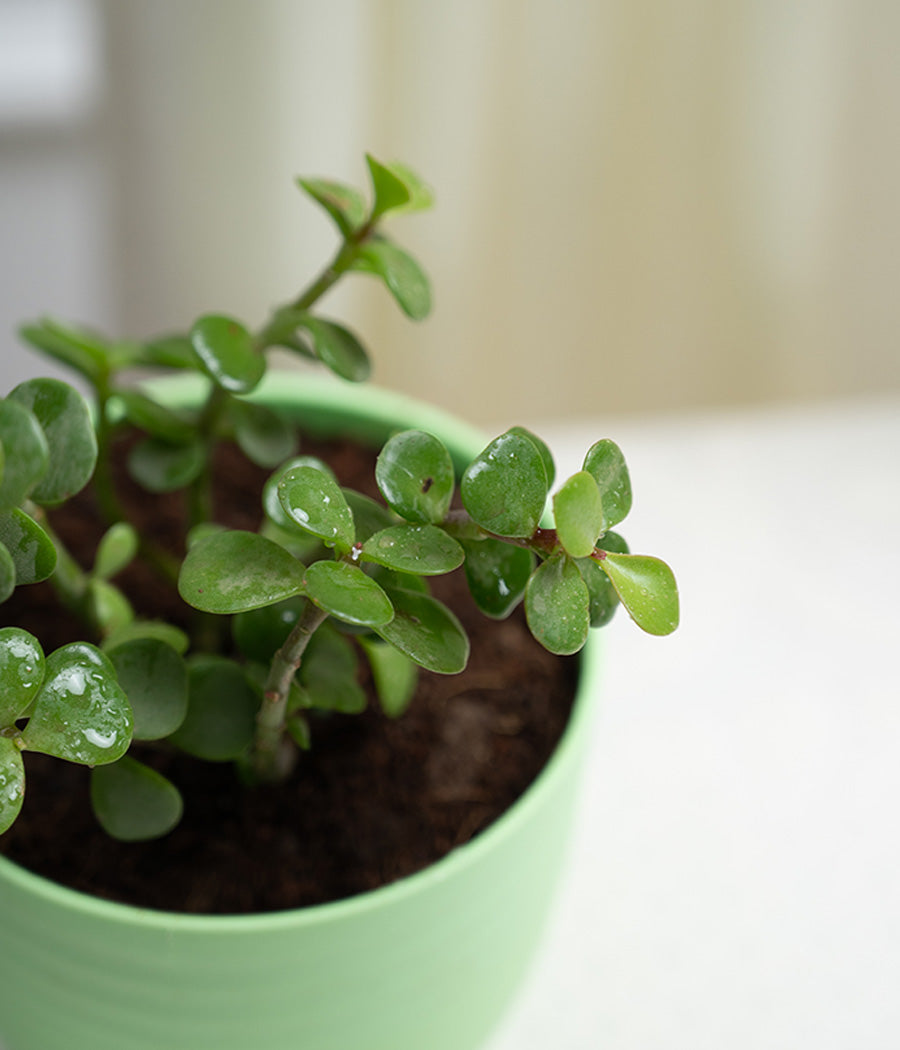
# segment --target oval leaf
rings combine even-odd
[[[194,433],[194,427],[170,409],[138,391],[132,390],[120,390],[115,393],[116,400],[121,403],[126,418],[135,426],[153,436],[168,442],[177,444],[189,441]]]
[[[416,690],[419,675],[418,666],[403,653],[391,645],[379,639],[366,637],[361,637],[359,641],[369,661],[376,692],[382,709],[389,718],[399,717],[407,710]]]
[[[26,711],[39,689],[45,675],[45,658],[39,642],[32,634],[18,627],[0,628],[0,729],[12,727],[17,719]]]
[[[205,463],[204,446],[197,440],[178,446],[155,438],[149,438],[133,446],[128,458],[129,473],[142,486],[152,493],[162,493],[177,490],[190,484],[203,470]]]
[[[551,451],[544,441],[533,432],[521,426],[513,426],[507,433],[516,434],[528,438],[535,446],[540,454],[545,470],[548,488],[554,484],[556,470],[554,460]]]
[[[122,591],[112,583],[100,578],[95,578],[88,581],[87,598],[92,621],[97,627],[103,638],[124,627],[134,619],[134,612],[130,603]]]
[[[129,523],[124,521],[113,524],[101,538],[95,558],[93,574],[100,578],[107,579],[117,574],[131,562],[137,553],[139,541],[135,528]]]
[[[590,627],[588,590],[574,561],[563,553],[558,553],[541,564],[530,579],[525,596],[525,610],[529,628],[536,639],[550,652],[560,655],[569,655],[580,650],[587,639]]]
[[[385,499],[395,511],[408,521],[435,524],[443,520],[448,511],[454,490],[455,478],[450,453],[439,439],[423,431],[407,430],[393,436],[384,446],[376,461],[376,482]]]
[[[182,335],[170,335],[157,338],[142,345],[139,350],[139,359],[141,364],[159,367],[182,369],[197,369],[198,363],[193,347],[189,338]]]
[[[610,579],[622,603],[634,621],[645,631],[654,635],[667,635],[677,628],[679,620],[679,601],[677,585],[672,571],[666,563],[655,557],[628,554],[608,553],[599,563]]]
[[[318,359],[340,377],[353,382],[365,381],[369,376],[371,371],[371,363],[365,348],[354,333],[341,325],[306,314],[302,314],[298,325],[308,333]]]
[[[598,561],[591,557],[576,559],[576,563],[588,588],[590,600],[590,615],[591,627],[597,628],[605,625],[611,620],[619,603],[619,599],[610,579],[602,570]],[[610,531],[603,536],[602,545],[605,550],[628,554],[627,542],[618,534]]]
[[[127,751],[132,736],[132,714],[126,695],[117,682],[112,664],[100,650],[86,643],[72,643],[58,649],[47,658],[44,680],[35,700],[31,716],[21,736],[27,748],[70,761],[91,765],[105,764],[116,761]]]
[[[9,550],[0,542],[0,603],[5,602],[14,592],[16,581],[16,572],[15,563]]]
[[[349,714],[361,713],[367,705],[366,694],[357,681],[357,656],[352,644],[335,629],[324,623],[313,635],[304,654],[299,671],[299,679],[309,707]]]
[[[38,420],[30,410],[12,399],[0,400],[0,439],[4,454],[4,467],[2,481],[0,485],[0,510],[10,509],[22,503],[27,495],[46,473],[49,465],[49,449],[46,438]]]
[[[265,468],[272,468],[282,463],[296,452],[297,438],[295,428],[283,418],[264,405],[232,398],[227,408],[233,426],[237,443],[244,453],[253,463]]]
[[[151,840],[165,835],[177,825],[183,813],[182,798],[176,787],[160,773],[125,755],[116,763],[93,769],[91,776],[90,792],[92,807],[99,823],[111,837],[128,842]]]
[[[30,516],[16,508],[0,515],[0,542],[11,556],[15,571],[17,585],[27,585],[45,580],[54,572],[57,560],[57,553],[53,542],[46,532]]]
[[[14,740],[0,735],[0,834],[4,833],[13,823],[21,810],[25,793],[25,773],[21,753]]]
[[[109,652],[118,646],[130,641],[146,638],[156,639],[165,643],[183,656],[189,646],[189,639],[183,631],[173,625],[159,621],[135,620],[118,628],[103,640],[102,647],[105,652]]]
[[[469,640],[460,622],[448,608],[435,599],[423,593],[401,590],[392,590],[390,595],[395,611],[394,619],[389,623],[376,629],[376,633],[417,664],[437,673],[454,674],[463,670],[468,660]]]
[[[393,616],[393,609],[389,598],[379,585],[365,574],[359,567],[343,562],[320,561],[312,564],[306,571],[306,591],[311,600],[320,608],[346,623],[357,625],[377,627],[388,623]]]
[[[264,512],[270,520],[281,528],[296,532],[297,524],[288,515],[282,506],[279,496],[279,486],[285,475],[296,468],[304,466],[318,470],[337,482],[335,477],[330,467],[321,460],[315,457],[302,455],[293,458],[286,462],[268,478],[263,487],[262,501]]]
[[[179,593],[189,605],[208,612],[226,614],[262,607],[299,593],[303,586],[304,566],[277,544],[254,533],[235,530],[212,534],[191,547],[182,565],[178,583]]]
[[[239,757],[252,741],[259,701],[238,665],[222,657],[200,657],[189,665],[189,698],[187,715],[181,726],[170,738],[178,746],[187,752],[208,761],[227,761]]]
[[[583,467],[594,478],[601,495],[604,512],[604,523],[602,531],[609,529],[624,519],[630,511],[632,503],[632,492],[630,478],[623,454],[617,445],[609,439],[604,439],[594,444],[586,455]]]
[[[195,323],[190,334],[191,344],[204,369],[217,385],[230,393],[239,394],[249,393],[257,386],[265,372],[266,364],[264,355],[256,351],[252,335],[242,324],[233,318],[219,315],[205,315]]]
[[[39,378],[18,385],[8,397],[31,411],[37,419],[45,435],[49,452],[48,468],[41,480],[31,493],[31,497],[35,502],[47,506],[56,506],[83,488],[91,478],[97,460],[97,439],[87,403],[79,393],[65,383],[55,379]]]
[[[379,531],[362,545],[361,554],[362,558],[401,572],[423,575],[437,575],[449,572],[461,565],[465,556],[462,547],[442,530],[432,525],[396,525]]]
[[[297,184],[330,215],[343,235],[347,236],[362,226],[366,218],[366,205],[362,194],[356,189],[334,181],[315,178],[297,178]]]
[[[141,638],[120,644],[107,653],[115,669],[119,683],[128,697],[133,713],[133,737],[140,740],[155,740],[168,736],[180,726],[186,716],[188,696],[188,681],[186,665],[177,652],[163,641],[150,638]]]
[[[50,319],[45,319],[38,323],[23,326],[19,331],[20,336],[33,346],[49,356],[75,369],[95,384],[108,373],[107,354],[108,347],[105,342],[92,334],[59,323]]]
[[[598,487],[592,475],[586,471],[580,471],[569,478],[553,497],[554,516],[558,539],[566,551],[574,557],[586,557],[591,554],[604,527],[605,520],[602,501]]]
[[[299,466],[283,473],[278,484],[278,496],[283,509],[291,520],[305,530],[321,539],[327,546],[334,547],[343,554],[349,551],[355,541],[355,531],[352,515],[340,488],[330,475],[310,466]]]
[[[392,242],[382,239],[370,241],[363,245],[353,265],[354,269],[374,275],[381,279],[405,314],[413,320],[422,320],[430,314],[432,305],[430,284],[427,276],[415,259]]]
[[[343,488],[342,491],[353,516],[355,528],[356,542],[363,543],[375,533],[396,523],[396,519],[389,509],[369,497],[350,489]]]
[[[465,471],[461,484],[462,502],[473,520],[487,530],[501,536],[514,537],[527,537],[533,534],[542,516],[549,486],[542,456],[533,442],[521,433],[507,432],[490,443]]]
[[[504,619],[521,600],[534,567],[535,558],[531,551],[491,538],[478,541],[463,542],[465,553],[465,571],[469,589],[480,610],[491,618]]]

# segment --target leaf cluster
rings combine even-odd
[[[361,711],[366,705],[358,664],[367,662],[384,713],[397,718],[411,701],[420,671],[455,675],[466,666],[470,643],[456,615],[431,593],[430,579],[462,568],[475,602],[488,618],[506,617],[522,602],[533,636],[552,653],[575,654],[620,605],[650,634],[668,634],[678,623],[677,589],[670,568],[656,558],[631,554],[615,528],[631,509],[631,485],[622,453],[612,441],[598,441],[587,453],[580,471],[556,486],[552,454],[538,436],[518,426],[497,437],[456,477],[450,452],[435,435],[405,430],[388,439],[376,462],[377,501],[344,487],[326,463],[300,452],[295,425],[252,397],[267,370],[269,349],[278,346],[320,363],[345,381],[360,382],[370,374],[370,355],[355,332],[316,311],[319,301],[344,274],[359,273],[377,277],[407,316],[419,321],[432,307],[428,280],[418,263],[382,230],[385,217],[430,206],[430,191],[409,169],[367,158],[371,194],[326,179],[300,179],[297,184],[334,221],[340,241],[334,256],[304,290],[255,329],[226,314],[207,314],[185,331],[143,342],[119,342],[48,318],[21,330],[35,349],[75,370],[92,390],[93,404],[60,380],[31,379],[0,400],[0,602],[17,587],[49,579],[63,601],[84,620],[86,637],[46,654],[38,638],[17,626],[0,628],[0,833],[19,815],[25,792],[24,752],[35,751],[91,767],[91,798],[97,818],[110,834],[129,841],[163,835],[180,820],[183,804],[177,787],[142,759],[150,748],[176,748],[209,762],[235,761],[248,781],[283,778],[312,742],[316,720]],[[150,494],[183,490],[190,525],[182,562],[130,525],[112,479],[110,456],[115,437],[126,428],[140,432],[127,463],[131,477]],[[249,459],[272,472],[261,493],[264,522],[257,532],[224,529],[212,516],[211,461],[217,444],[234,439]],[[136,557],[153,565],[197,614],[193,633],[141,617],[116,580]],[[80,565],[54,534],[47,514],[90,482],[108,523],[91,566]],[[130,374],[135,367],[198,373],[208,392],[195,408],[176,410],[134,385]]]

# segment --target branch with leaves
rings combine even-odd
[[[666,635],[678,625],[678,596],[673,574],[660,559],[631,553],[615,528],[631,510],[631,483],[622,453],[612,441],[600,440],[587,451],[582,469],[556,487],[551,452],[538,436],[518,426],[492,440],[461,474],[458,507],[450,508],[458,484],[449,451],[436,436],[415,429],[394,435],[378,455],[375,480],[383,503],[343,487],[325,462],[298,452],[295,425],[249,397],[267,372],[269,348],[280,347],[321,363],[347,382],[369,376],[369,354],[355,332],[312,309],[337,281],[353,272],[377,276],[410,319],[420,320],[431,310],[429,282],[417,262],[382,231],[384,217],[430,205],[430,191],[406,168],[369,159],[371,203],[355,189],[325,180],[301,179],[298,184],[333,219],[341,239],[333,259],[293,300],[281,306],[255,331],[227,314],[202,316],[188,332],[144,342],[118,342],[48,319],[21,329],[31,346],[76,370],[92,387],[94,406],[58,379],[30,379],[0,401],[0,602],[20,586],[50,579],[64,603],[84,621],[85,636],[46,655],[38,638],[17,626],[0,628],[0,833],[15,821],[25,796],[25,752],[35,751],[92,767],[91,796],[96,815],[109,834],[129,841],[165,835],[180,819],[183,802],[175,784],[128,752],[134,741],[175,747],[204,761],[236,761],[248,781],[276,781],[289,775],[302,751],[312,746],[311,712],[359,713],[367,703],[358,679],[359,659],[368,661],[380,703],[390,718],[400,716],[414,696],[419,668],[452,675],[465,668],[470,642],[454,613],[430,594],[429,579],[462,568],[475,602],[487,617],[505,618],[522,602],[533,637],[554,654],[575,654],[621,603],[641,629]],[[129,474],[149,493],[183,491],[190,524],[183,562],[129,524],[113,481],[111,446],[125,427],[143,434],[128,456]],[[219,441],[234,439],[251,461],[272,471],[261,493],[264,521],[257,532],[227,530],[211,518],[212,457]],[[146,619],[113,580],[135,558],[145,559],[200,613],[193,638],[173,625]],[[80,566],[53,531],[47,514],[91,482],[108,525],[91,566]],[[197,409],[176,410],[127,381],[134,367],[199,372],[209,392]],[[222,632],[204,630],[216,617],[227,617],[237,656],[210,647]]]

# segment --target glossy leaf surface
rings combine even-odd
[[[576,563],[588,588],[590,601],[590,615],[591,627],[601,627],[610,621],[619,603],[618,595],[608,576],[600,567],[600,563],[594,557],[576,558]],[[628,546],[624,539],[616,533],[610,531],[604,535],[600,545],[606,550],[621,553],[628,553]]]
[[[229,393],[240,394],[248,393],[256,387],[264,374],[266,365],[264,356],[255,349],[252,335],[239,321],[223,315],[205,315],[195,323],[190,334],[191,344],[205,371],[216,384]]]
[[[295,468],[302,467],[309,467],[320,471],[336,482],[336,478],[330,468],[321,460],[312,456],[300,455],[289,460],[280,466],[265,482],[262,496],[263,508],[268,518],[279,527],[295,531],[298,527],[282,506],[279,496],[279,485],[286,475]]]
[[[463,542],[465,553],[465,572],[469,589],[480,610],[490,618],[504,619],[521,600],[534,567],[535,559],[531,551],[495,539],[489,538],[484,540]]]
[[[189,664],[189,694],[188,711],[182,726],[169,738],[178,746],[189,753],[209,761],[227,761],[239,757],[250,744],[254,731],[258,700],[241,670],[235,663],[222,657],[207,656],[198,658]]]
[[[235,613],[268,605],[298,593],[303,589],[304,566],[277,544],[255,533],[238,530],[230,530],[211,535],[199,542],[188,551],[179,575],[178,588],[183,599],[191,606],[209,612],[221,614]]]
[[[140,740],[155,740],[168,736],[180,726],[186,716],[188,696],[187,670],[183,659],[171,646],[157,639],[141,638],[120,644],[107,652],[116,672],[119,683],[128,697],[133,713],[133,737]]]
[[[473,519],[486,530],[505,537],[527,537],[532,535],[540,522],[548,491],[547,477],[542,455],[533,442],[521,433],[507,432],[491,442],[467,468],[462,478],[461,493],[463,504]]]
[[[622,603],[632,618],[643,630],[655,635],[667,635],[676,629],[679,619],[679,604],[677,586],[673,573],[666,563],[657,558],[643,555],[609,553],[600,563],[601,567],[611,580]]]
[[[443,520],[449,508],[453,493],[455,481],[453,466],[449,451],[437,437],[419,430],[407,430],[393,436],[384,446],[376,461],[376,482],[386,501],[402,517],[411,522],[435,524]]]
[[[344,236],[351,234],[365,222],[367,211],[365,201],[361,193],[354,188],[332,180],[313,178],[299,178],[296,183],[328,213]]]
[[[430,314],[432,305],[431,291],[429,279],[417,261],[408,253],[388,240],[372,240],[362,247],[353,268],[379,277],[383,282],[405,314],[413,320],[422,320]]]
[[[248,458],[257,465],[266,468],[275,468],[296,452],[297,438],[295,428],[283,418],[264,405],[232,398],[228,407],[228,413],[232,423],[237,443]]]
[[[114,668],[106,655],[92,645],[79,642],[61,647],[47,657],[45,675],[22,737],[29,749],[82,764],[98,765],[117,761],[127,750],[132,736],[132,714],[126,695],[116,680]]]
[[[622,521],[630,511],[632,503],[632,491],[629,473],[622,452],[612,440],[604,439],[594,444],[585,456],[584,469],[591,474],[599,487],[604,509],[604,519],[603,532]]]
[[[198,477],[205,465],[205,458],[202,444],[196,440],[183,444],[173,444],[154,438],[148,438],[133,447],[128,458],[128,469],[133,478],[151,493],[164,493],[185,487]]]
[[[31,411],[37,419],[46,437],[49,454],[47,471],[30,494],[33,501],[46,506],[56,506],[83,488],[91,478],[97,460],[97,439],[87,403],[79,393],[65,383],[54,379],[42,378],[27,381],[18,385],[8,397]]]
[[[0,729],[11,727],[29,706],[41,685],[45,674],[45,659],[40,643],[32,634],[18,627],[0,628]]]
[[[21,811],[25,793],[25,773],[21,753],[12,739],[0,735],[0,834],[6,831],[13,823]]]
[[[99,823],[110,836],[121,841],[130,842],[151,840],[165,835],[177,825],[183,813],[183,802],[178,790],[164,775],[126,755],[115,763],[93,769],[91,774],[90,795],[93,810]]]
[[[358,338],[351,330],[332,321],[328,321],[310,314],[302,314],[300,325],[308,335],[318,359],[337,375],[349,381],[360,382],[368,378],[371,371],[371,364],[367,351]]]
[[[416,690],[419,675],[418,666],[403,653],[391,645],[379,639],[362,637],[359,641],[369,661],[376,691],[381,708],[389,718],[398,718],[407,710]]]
[[[326,545],[346,554],[355,542],[355,530],[352,515],[340,488],[330,475],[310,466],[299,466],[283,473],[278,484],[278,496],[283,509],[289,518],[297,525],[321,539]]]
[[[449,572],[461,565],[465,557],[462,546],[442,530],[432,525],[395,525],[382,530],[371,537],[362,546],[362,558],[401,572],[424,575],[437,575]]]
[[[518,426],[514,426],[506,433],[516,434],[528,438],[536,447],[541,457],[545,470],[548,489],[553,485],[555,478],[556,470],[554,460],[551,452],[548,446],[538,435],[524,427]]]
[[[18,508],[0,514],[0,542],[10,554],[15,568],[17,585],[27,585],[45,580],[52,574],[56,566],[57,556],[56,548],[48,534],[30,517]]]
[[[568,655],[579,651],[587,639],[590,625],[588,588],[572,558],[560,552],[543,562],[534,573],[526,589],[525,608],[528,625],[535,638],[549,651],[558,655]]]
[[[319,561],[312,564],[306,571],[306,593],[318,607],[346,623],[363,626],[379,627],[389,622],[393,616],[393,608],[387,595],[379,585],[358,567],[344,562]]]
[[[391,511],[376,501],[354,490],[343,488],[342,491],[353,516],[355,527],[356,543],[365,542],[375,533],[396,524],[396,519]]]
[[[49,449],[46,437],[37,419],[29,409],[13,399],[0,400],[0,440],[4,455],[4,467],[0,490],[0,510],[6,510],[21,504],[27,495],[47,472],[49,465]]]
[[[394,619],[389,623],[376,629],[376,633],[417,664],[437,673],[454,674],[464,669],[468,659],[469,649],[468,637],[455,615],[444,605],[428,595],[413,591],[391,590],[390,595],[395,611]]]
[[[593,551],[605,522],[603,504],[597,484],[591,474],[586,471],[580,471],[569,478],[554,495],[553,502],[554,516],[558,539],[566,551],[574,557],[585,557]]]

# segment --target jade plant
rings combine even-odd
[[[13,823],[23,804],[29,750],[91,767],[91,797],[98,821],[112,836],[134,841],[168,833],[182,814],[177,786],[129,752],[132,745],[174,747],[206,761],[234,761],[248,783],[284,779],[313,742],[317,712],[360,713],[368,701],[358,679],[358,660],[367,660],[380,704],[388,717],[400,716],[414,694],[419,668],[451,675],[465,668],[470,643],[455,614],[429,593],[429,578],[462,568],[475,602],[487,617],[504,618],[521,602],[536,640],[555,654],[575,654],[621,603],[643,630],[663,636],[676,628],[679,602],[671,569],[657,558],[631,553],[614,527],[628,514],[633,498],[625,460],[612,440],[600,440],[587,451],[582,468],[555,488],[553,459],[543,440],[518,426],[492,440],[457,479],[448,449],[430,433],[411,429],[392,435],[378,456],[374,475],[382,502],[343,488],[327,464],[299,450],[294,426],[252,396],[267,370],[269,351],[276,346],[320,363],[348,382],[365,380],[370,368],[368,352],[353,331],[314,310],[325,293],[347,273],[375,275],[412,320],[430,312],[430,285],[418,263],[383,231],[386,216],[430,206],[430,191],[409,169],[368,158],[370,197],[332,180],[299,179],[298,186],[332,218],[341,239],[332,260],[297,298],[281,306],[255,331],[229,315],[203,315],[188,332],[144,342],[116,341],[46,318],[20,332],[31,347],[77,371],[93,402],[57,378],[24,381],[0,401],[0,602],[20,587],[47,580],[84,625],[84,637],[46,654],[38,637],[15,625],[0,630],[0,833]],[[182,491],[188,524],[181,558],[131,525],[114,481],[111,447],[125,427],[140,433],[126,463],[131,477],[149,494]],[[260,492],[264,522],[257,532],[228,529],[212,520],[211,463],[216,444],[233,439],[250,459],[272,473]],[[192,631],[143,616],[115,579],[134,558],[146,560],[194,611]],[[107,523],[91,565],[80,565],[53,530],[53,514],[88,484]],[[206,384],[198,408],[174,409],[131,379],[135,368],[198,373]]]

